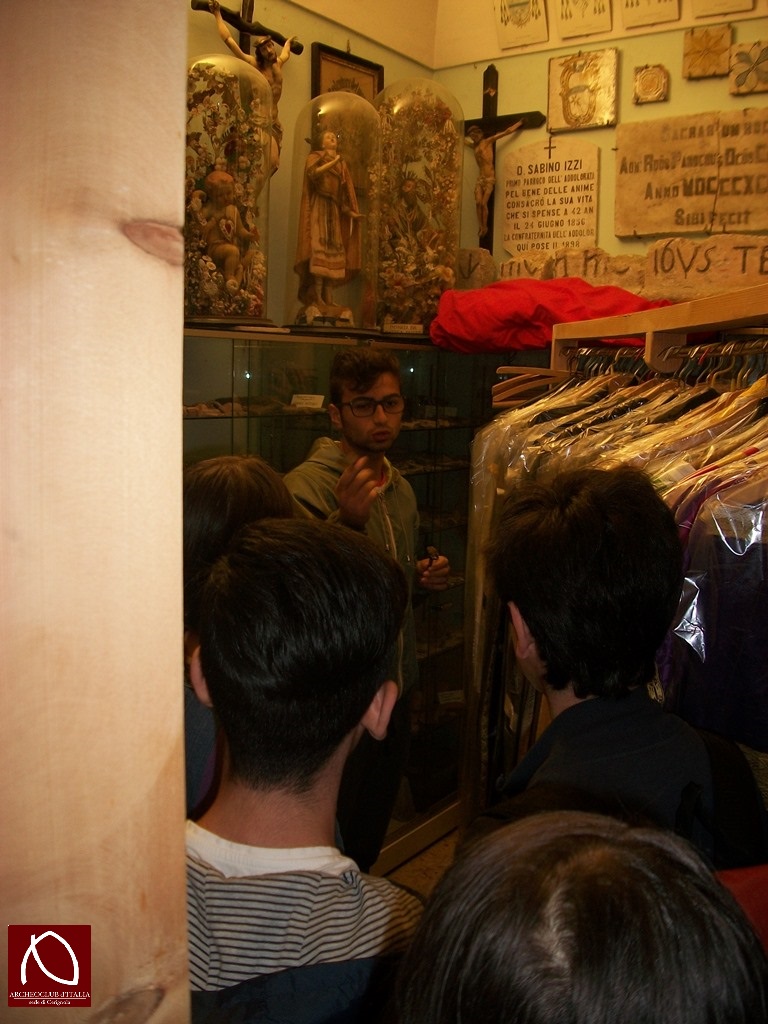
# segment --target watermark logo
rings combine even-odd
[[[8,925],[8,1006],[91,1006],[91,925]]]

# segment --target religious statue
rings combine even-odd
[[[479,172],[474,193],[478,223],[478,238],[483,239],[489,231],[488,219],[489,215],[488,203],[495,189],[494,142],[519,130],[523,124],[521,120],[486,138],[480,126],[474,125],[468,130],[465,142],[472,147]]]
[[[235,181],[229,173],[217,170],[210,173],[205,180],[206,191],[204,199],[199,193],[193,197],[192,206],[202,230],[206,254],[222,274],[224,287],[230,295],[234,295],[241,287],[251,257],[250,248],[252,242],[258,241],[258,230],[245,227],[235,200]]]
[[[289,59],[292,47],[296,40],[295,36],[288,38],[278,53],[271,35],[262,35],[254,37],[255,54],[251,55],[244,52],[233,38],[229,28],[222,16],[220,3],[216,0],[209,0],[209,8],[216,20],[217,29],[222,40],[234,55],[251,65],[267,79],[272,93],[272,131],[271,174],[275,173],[279,166],[283,135],[283,129],[278,116],[278,104],[282,94],[283,84],[283,66]]]
[[[361,264],[360,214],[353,182],[347,163],[338,150],[338,137],[334,131],[324,130],[320,138],[320,147],[309,153],[305,165],[299,216],[297,251],[294,268],[300,279],[298,297],[306,311],[313,306],[322,317],[347,318],[352,314],[334,302],[334,288],[351,280],[360,272]]]

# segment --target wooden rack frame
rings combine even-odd
[[[497,409],[516,407],[529,402],[568,377],[569,373],[558,370],[531,368],[516,366],[499,366],[496,371],[497,375],[509,378],[492,385],[491,392],[492,406]]]
[[[689,335],[752,328],[768,325],[768,282],[747,288],[638,312],[554,325],[549,370],[510,365],[498,366],[496,374],[508,378],[492,386],[492,406],[497,409],[515,407],[530,401],[572,374],[573,359],[580,347],[592,347],[605,339],[644,338],[644,349],[638,346],[637,351],[651,370],[664,373],[672,373],[678,371],[694,346],[689,344]]]
[[[684,347],[688,342],[688,335],[768,324],[768,282],[747,288],[638,312],[577,322],[557,324],[553,327],[553,340],[550,366],[552,370],[568,371],[569,350],[577,342],[636,337],[645,338],[645,362],[651,368],[660,372],[674,372],[680,365],[683,355],[672,355],[673,349]]]

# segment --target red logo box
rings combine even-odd
[[[8,925],[8,1006],[80,1006],[89,1007],[91,1003],[91,925]]]

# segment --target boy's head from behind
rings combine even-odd
[[[210,567],[226,549],[232,537],[247,523],[266,517],[289,518],[294,515],[295,507],[290,494],[280,475],[261,456],[226,455],[212,458],[188,465],[184,470],[183,483],[184,530],[183,535],[185,628],[194,632],[197,628],[199,594]]]
[[[626,466],[566,469],[524,482],[507,495],[489,551],[489,566],[502,601],[515,604],[536,642],[540,656],[546,665],[548,684],[557,691],[572,683],[577,698],[619,696],[653,678],[655,655],[674,616],[682,586],[682,551],[674,518],[644,471]]]
[[[226,736],[232,776],[253,788],[283,788],[304,792],[345,737],[357,726],[383,682],[391,677],[393,655],[407,600],[407,586],[399,565],[360,533],[314,520],[266,520],[251,524],[238,534],[226,554],[216,562],[202,591],[200,603],[200,665],[210,698]]]

